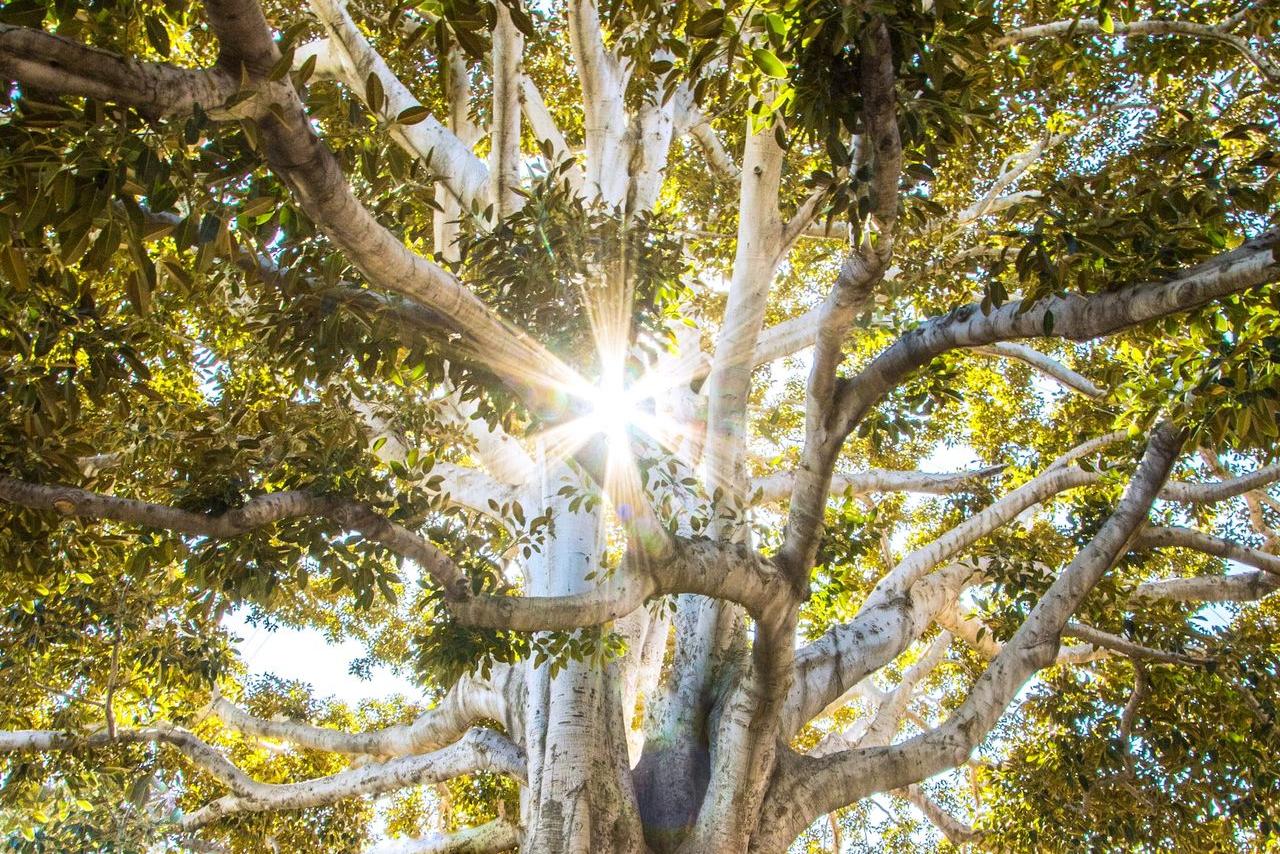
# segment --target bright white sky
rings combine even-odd
[[[273,631],[250,625],[244,611],[236,611],[224,619],[223,625],[243,640],[235,645],[252,676],[272,674],[278,677],[309,683],[317,697],[333,696],[353,705],[365,699],[384,699],[396,693],[403,694],[411,699],[420,698],[421,693],[411,682],[383,667],[374,668],[370,680],[362,680],[350,672],[349,664],[365,654],[364,647],[357,641],[349,640],[333,644],[320,632],[313,629],[295,629],[281,626]]]

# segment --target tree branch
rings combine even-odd
[[[549,142],[554,161],[551,166],[558,166],[565,161],[576,160],[575,154],[570,148],[561,130],[549,110],[540,92],[531,78],[527,75],[521,75],[520,79],[519,96],[524,115],[538,140]],[[576,164],[563,174],[568,179],[572,190],[581,194],[583,182],[583,173],[581,164]]]
[[[288,742],[309,749],[345,754],[390,757],[414,755],[446,746],[456,741],[478,720],[491,719],[505,722],[508,718],[504,694],[496,686],[518,677],[516,668],[498,665],[484,681],[466,674],[446,693],[437,706],[422,713],[410,724],[401,724],[370,732],[352,733],[291,720],[268,720],[252,716],[215,691],[210,709],[224,724],[247,735]]]
[[[943,835],[951,844],[958,846],[968,845],[980,841],[983,836],[982,832],[961,821],[928,796],[918,784],[912,784],[906,787],[894,790],[893,794],[897,795],[915,806]]]
[[[901,140],[898,129],[895,64],[891,39],[884,18],[877,14],[864,26],[858,74],[863,103],[864,144],[871,155],[871,214],[860,246],[846,257],[833,288],[822,308],[814,339],[815,349],[806,390],[806,417],[804,446],[790,503],[785,537],[778,558],[800,590],[807,588],[809,570],[815,558],[822,524],[822,510],[828,496],[833,468],[847,434],[829,417],[842,386],[835,371],[843,358],[843,340],[882,277],[892,254],[899,202],[898,193],[903,163]]]
[[[1133,545],[1136,550],[1143,550],[1176,547],[1194,550],[1254,567],[1280,577],[1280,557],[1257,550],[1244,547],[1221,538],[1185,527],[1150,527],[1139,533]]]
[[[0,753],[73,750],[87,748],[93,749],[115,744],[168,744],[176,748],[193,763],[237,794],[246,795],[252,792],[258,784],[217,750],[189,731],[165,722],[159,722],[146,729],[117,729],[114,735],[104,730],[87,735],[81,735],[64,731],[40,730],[0,731]]]
[[[1187,21],[1149,19],[1128,22],[1113,20],[1111,33],[1105,32],[1098,20],[1072,19],[1025,27],[1008,32],[994,42],[994,47],[1003,47],[1048,38],[1060,40],[1078,35],[1143,36],[1178,35],[1214,41],[1229,46],[1248,60],[1265,79],[1272,84],[1280,83],[1280,66],[1252,48],[1246,39],[1229,31],[1234,24],[1230,20],[1219,25],[1202,24]]]
[[[381,794],[410,786],[440,781],[482,770],[505,774],[523,780],[526,772],[525,755],[515,744],[493,730],[477,728],[468,731],[458,742],[429,754],[405,757],[343,771],[328,776],[297,783],[271,784],[254,782],[250,791],[224,796],[183,817],[180,821],[181,830],[188,832],[199,829],[219,819],[240,814],[276,810],[299,809],[330,804],[350,797]]]
[[[629,551],[621,565],[586,592],[559,596],[475,597],[450,603],[450,610],[466,624],[519,631],[569,630],[608,623],[626,616],[656,596],[684,593],[697,594],[740,604],[759,621],[767,622],[792,603],[790,584],[772,562],[744,546],[703,539],[673,538],[670,553],[661,560],[652,560],[641,550]]]
[[[366,506],[344,499],[301,492],[273,493],[252,498],[242,506],[214,515],[207,515],[163,505],[99,494],[73,487],[35,484],[0,475],[0,500],[39,510],[53,510],[64,516],[104,519],[191,535],[226,539],[281,520],[311,517],[325,518],[346,529],[353,530],[403,556],[411,558],[430,574],[450,598],[467,597],[470,586],[461,572],[447,556],[425,538],[381,516]]]
[[[1135,600],[1194,602],[1240,602],[1260,600],[1280,588],[1280,577],[1263,571],[1251,571],[1214,576],[1201,576],[1164,579],[1145,582],[1138,586],[1131,598]]]
[[[949,472],[901,471],[872,468],[853,474],[833,474],[830,490],[832,495],[859,495],[875,493],[902,492],[942,495],[961,493],[983,480],[999,474],[1008,466],[1002,464],[968,471]],[[755,479],[750,483],[749,494],[753,496],[759,493],[761,502],[770,503],[786,498],[790,493],[795,477],[794,472],[780,472]]]
[[[1183,665],[1203,666],[1210,661],[1204,658],[1164,651],[1134,643],[1120,636],[1100,630],[1087,624],[1072,620],[1067,623],[1063,632],[1064,636],[1075,637],[1097,648],[1117,652],[1131,659]]]
[[[312,9],[329,34],[329,44],[336,76],[376,115],[389,124],[391,136],[410,154],[430,164],[430,168],[463,206],[485,199],[489,170],[461,139],[432,116],[411,125],[399,124],[394,120],[405,110],[423,105],[396,76],[364,37],[343,4],[334,0],[311,0]],[[367,82],[371,75],[378,77],[383,93],[382,104],[369,105]]]
[[[702,151],[712,169],[722,177],[730,180],[739,181],[742,176],[741,169],[728,151],[708,120],[697,108],[693,107],[694,114],[689,119],[689,133]]]
[[[517,848],[523,838],[519,827],[503,818],[498,818],[483,824],[468,828],[449,834],[433,834],[427,837],[390,840],[379,844],[368,850],[367,854],[498,854]]]
[[[984,314],[978,305],[972,304],[931,320],[905,334],[856,375],[844,382],[838,395],[839,429],[845,436],[883,396],[914,371],[948,350],[981,346],[1020,338],[1061,337],[1079,341],[1103,336],[1122,329],[1202,306],[1210,301],[1280,279],[1280,268],[1274,255],[1279,232],[1272,231],[1163,282],[1150,283],[1093,295],[1072,295],[1038,300],[1029,310],[1018,300]]]
[[[927,629],[936,616],[946,608],[969,582],[976,570],[968,566],[953,564],[918,581],[903,596],[866,602],[850,622],[831,627],[821,638],[799,650],[795,657],[795,672],[782,716],[782,736],[788,740],[808,722],[823,715],[849,691],[868,676],[898,657]]]
[[[517,191],[519,187],[521,113],[520,102],[521,63],[525,39],[515,25],[505,3],[499,2],[494,5],[496,20],[492,35],[491,67],[492,87],[490,135],[489,194],[497,219],[502,219],[520,208],[522,198]]]
[[[260,108],[260,104],[245,102],[231,110],[222,106],[239,91],[239,78],[224,69],[195,70],[183,69],[167,63],[134,61],[39,30],[0,23],[0,78],[17,81],[24,86],[55,93],[87,97],[127,105],[152,118],[189,115],[198,106],[214,119],[247,117]]]
[[[1161,497],[1169,500],[1192,503],[1213,503],[1244,494],[1280,480],[1280,464],[1272,464],[1240,476],[1208,483],[1169,482],[1162,491]]]
[[[1155,429],[1138,469],[1115,510],[1094,537],[1046,591],[1017,632],[975,684],[965,702],[940,726],[894,747],[847,751],[820,759],[795,758],[772,787],[760,825],[769,830],[753,842],[754,850],[772,850],[780,838],[790,839],[816,817],[876,791],[899,788],[963,763],[1033,673],[1055,660],[1064,626],[1091,590],[1125,552],[1146,519],[1152,503],[1171,470],[1185,436],[1165,423]]]
[[[1089,397],[1098,398],[1105,396],[1107,392],[1079,373],[1067,367],[1055,359],[1024,345],[1004,342],[973,348],[971,352],[980,355],[1021,361],[1067,388]]]

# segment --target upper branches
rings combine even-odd
[[[323,517],[346,529],[353,530],[401,555],[412,558],[453,598],[465,596],[470,592],[467,581],[452,561],[425,538],[379,515],[365,505],[343,499],[300,492],[287,492],[264,495],[251,499],[242,506],[214,515],[207,515],[163,505],[99,494],[73,487],[35,484],[0,475],[0,499],[33,509],[52,510],[62,515],[111,520],[198,536],[226,538],[287,519]]]
[[[829,416],[839,389],[836,372],[843,355],[844,339],[884,272],[891,257],[899,202],[898,193],[903,163],[902,143],[898,127],[895,61],[887,24],[878,14],[864,28],[858,73],[866,131],[863,149],[870,152],[871,228],[866,229],[862,243],[847,255],[836,281],[821,310],[814,338],[815,350],[806,390],[805,446],[789,509],[786,538],[778,556],[799,589],[807,585],[807,575],[816,553],[821,522],[821,510],[829,490],[832,471],[847,432],[841,432]]]
[[[771,562],[748,549],[706,540],[670,540],[660,560],[642,549],[628,554],[623,566],[585,592],[562,596],[519,597],[473,593],[465,575],[442,550],[423,536],[389,520],[364,505],[345,499],[302,492],[287,492],[257,496],[239,507],[211,516],[164,505],[96,493],[74,487],[35,484],[0,475],[0,500],[39,510],[51,510],[67,516],[110,520],[202,537],[227,538],[288,519],[319,517],[356,532],[421,566],[444,591],[446,603],[458,619],[467,624],[519,631],[568,630],[603,624],[629,614],[654,596],[675,593],[697,593],[741,604],[759,618],[790,602],[787,584]]]
[[[1184,434],[1166,423],[1155,429],[1146,452],[1119,504],[1089,544],[1077,554],[1031,611],[1030,615],[974,685],[965,701],[942,725],[897,746],[847,751],[819,759],[798,759],[772,788],[766,818],[782,825],[776,830],[770,829],[755,843],[759,850],[768,850],[780,838],[790,839],[811,819],[876,791],[899,788],[964,762],[1032,674],[1055,660],[1064,627],[1089,592],[1125,552],[1145,521],[1150,507],[1169,474],[1181,448]]]
[[[840,429],[847,434],[879,399],[912,372],[949,350],[983,346],[1019,338],[1052,337],[1086,340],[1197,307],[1230,294],[1280,280],[1280,266],[1276,259],[1277,232],[1270,232],[1168,280],[1092,295],[1072,295],[1038,300],[1028,308],[1017,300],[985,314],[978,305],[969,305],[929,321],[902,336],[862,371],[842,383],[834,416],[840,418]]]
[[[1079,18],[1023,27],[1009,31],[995,42],[995,46],[1001,47],[1044,39],[1061,39],[1079,35],[1144,36],[1177,35],[1214,41],[1228,46],[1247,59],[1270,84],[1280,84],[1280,66],[1263,53],[1253,48],[1246,38],[1234,32],[1240,22],[1239,18],[1231,18],[1218,24],[1207,24],[1176,20],[1146,19],[1130,21],[1112,21],[1107,29],[1100,21]]]

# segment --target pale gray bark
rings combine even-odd
[[[1069,389],[1089,397],[1104,397],[1107,392],[1085,377],[1054,359],[1026,346],[1009,343],[997,343],[988,346],[974,348],[973,352],[978,354],[1013,359],[1023,362]]]
[[[451,834],[437,834],[418,838],[396,839],[381,843],[368,850],[365,854],[499,854],[519,846],[521,839],[520,827],[503,819],[496,819],[487,823],[461,830]]]
[[[1005,469],[1004,464],[967,471],[949,472],[902,471],[878,469],[868,469],[852,474],[836,473],[832,478],[830,487],[832,495],[860,495],[885,492],[904,492],[939,495],[948,495],[963,492],[984,480],[997,475]],[[794,474],[788,471],[751,480],[747,493],[765,503],[781,500],[789,496],[794,482]]]
[[[1183,439],[1181,432],[1162,424],[1153,434],[1144,457],[1119,504],[1097,534],[1050,586],[1018,631],[975,684],[965,702],[940,726],[894,747],[847,751],[817,760],[796,759],[772,788],[762,821],[764,832],[752,839],[752,851],[782,851],[794,836],[814,818],[873,792],[899,788],[965,762],[1028,678],[1055,659],[1064,626],[1089,592],[1124,553],[1142,525],[1179,452]]]
[[[1043,39],[1063,39],[1079,35],[1096,36],[1148,36],[1175,35],[1214,41],[1228,46],[1246,58],[1264,79],[1272,83],[1280,82],[1280,67],[1262,52],[1253,49],[1246,38],[1232,32],[1235,23],[1230,19],[1216,25],[1177,20],[1148,19],[1131,21],[1113,20],[1110,33],[1105,32],[1098,20],[1086,17],[1019,28],[1009,32],[995,41],[995,46],[1001,47]]]
[[[253,782],[233,794],[224,796],[183,817],[179,823],[183,831],[197,830],[221,818],[244,813],[303,808],[328,804],[357,795],[375,795],[424,783],[435,782],[478,771],[493,771],[523,778],[526,770],[524,755],[516,745],[492,730],[472,729],[457,743],[431,753],[397,758],[298,783],[273,784]]]

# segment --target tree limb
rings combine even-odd
[[[257,737],[285,741],[309,749],[345,754],[390,757],[413,755],[440,748],[457,741],[473,723],[481,719],[508,720],[505,697],[494,687],[516,677],[517,669],[498,664],[485,681],[466,674],[450,689],[435,707],[424,712],[412,722],[365,733],[352,733],[291,720],[268,720],[252,716],[216,692],[209,709],[226,725],[240,732]]]
[[[369,849],[367,854],[498,854],[517,848],[523,838],[519,827],[502,817],[486,823],[447,834],[433,834],[425,837],[387,840]]]
[[[451,560],[427,539],[383,517],[364,505],[340,498],[294,491],[261,495],[249,500],[242,506],[212,516],[163,505],[95,493],[74,487],[35,484],[0,475],[0,499],[32,509],[57,511],[60,515],[110,520],[198,536],[226,539],[281,520],[311,517],[325,518],[347,529],[356,531],[396,553],[413,559],[429,573],[451,599],[469,595],[469,583]]]
[[[1174,481],[1167,483],[1160,496],[1168,500],[1192,503],[1213,503],[1244,494],[1280,480],[1280,464],[1271,464],[1240,476],[1209,483],[1193,483]]]
[[[895,67],[892,43],[884,17],[875,15],[864,28],[858,74],[866,129],[861,141],[871,157],[871,214],[860,246],[847,255],[830,295],[822,306],[814,340],[815,349],[806,389],[806,417],[804,446],[789,507],[785,537],[778,558],[800,590],[807,588],[809,571],[816,555],[822,522],[822,510],[828,496],[833,469],[847,434],[830,416],[844,384],[835,373],[843,357],[843,340],[883,276],[893,251],[903,159],[901,139],[898,128]]]
[[[1004,464],[966,471],[947,472],[903,471],[871,468],[857,473],[832,475],[831,495],[859,495],[875,493],[900,492],[947,495],[963,492],[983,480],[999,474],[1007,468]],[[750,483],[749,494],[753,496],[759,493],[761,502],[768,503],[783,499],[789,495],[795,476],[793,472],[780,472],[755,479]]]
[[[463,206],[485,199],[489,170],[461,139],[431,115],[413,124],[399,124],[394,120],[405,110],[423,105],[396,76],[365,38],[344,6],[336,0],[311,0],[312,9],[329,34],[329,44],[336,76],[382,120],[389,123],[391,136],[409,153],[429,164],[432,171]],[[371,106],[368,101],[367,82],[370,75],[376,76],[381,84],[384,98],[381,104]]]
[[[753,841],[753,850],[773,850],[782,836],[788,840],[816,817],[877,791],[899,788],[963,763],[1032,674],[1055,660],[1064,626],[1094,586],[1123,555],[1146,519],[1152,503],[1171,470],[1185,437],[1182,432],[1165,423],[1155,429],[1143,459],[1115,510],[1094,537],[1050,586],[1017,632],[974,685],[965,701],[941,726],[893,747],[852,750],[819,759],[795,757],[772,787],[761,825],[769,830]]]
[[[1244,547],[1221,538],[1185,527],[1170,526],[1166,527],[1150,527],[1139,533],[1133,545],[1135,549],[1140,550],[1176,547],[1194,550],[1254,567],[1276,576],[1280,576],[1280,557],[1257,550]]]
[[[1280,588],[1280,577],[1263,571],[1251,571],[1214,576],[1201,576],[1155,580],[1141,583],[1131,596],[1133,600],[1193,602],[1240,602],[1260,600]]]
[[[271,784],[254,782],[249,791],[221,797],[182,818],[179,823],[183,832],[197,830],[219,819],[240,814],[276,810],[299,809],[330,804],[350,797],[381,794],[414,785],[440,781],[482,770],[493,771],[524,780],[526,766],[523,752],[513,743],[493,730],[476,728],[468,731],[458,742],[429,754],[397,758],[298,783]]]
[[[50,92],[87,97],[128,105],[153,118],[189,115],[198,107],[214,118],[246,117],[261,107],[257,104],[243,103],[237,109],[224,109],[223,105],[239,91],[239,79],[225,69],[193,70],[180,68],[167,63],[134,61],[39,30],[0,23],[0,78],[17,81],[25,86]]]
[[[951,844],[958,846],[969,845],[981,840],[983,833],[958,819],[926,794],[918,784],[912,784],[896,790],[892,793],[906,800],[918,809]]]
[[[1209,660],[1201,657],[1169,652],[1137,644],[1117,635],[1103,631],[1081,622],[1073,620],[1067,623],[1063,632],[1064,636],[1073,636],[1095,647],[1119,653],[1129,658],[1141,661],[1154,661],[1163,663],[1198,666],[1204,666]]]
[[[165,722],[159,722],[145,729],[119,729],[113,734],[103,730],[87,735],[51,730],[34,730],[0,731],[0,753],[71,750],[85,748],[98,748],[114,744],[168,744],[176,748],[193,763],[237,794],[246,795],[254,791],[258,784],[216,749],[189,731]]]
[[[929,321],[902,336],[860,372],[843,383],[837,399],[839,430],[846,435],[884,394],[934,358],[953,349],[978,347],[1019,338],[1061,337],[1077,341],[1100,337],[1129,327],[1201,306],[1213,300],[1280,279],[1280,268],[1274,255],[1280,233],[1272,231],[1167,280],[1088,296],[1075,294],[1038,300],[1029,309],[1017,300],[985,313],[974,303]]]
[[[1055,359],[1024,345],[1003,342],[974,348],[971,352],[979,355],[1018,360],[1028,365],[1067,388],[1089,397],[1098,398],[1105,396],[1107,392],[1079,373],[1067,367]]]
[[[1113,20],[1110,33],[1104,31],[1100,22],[1088,19],[1072,19],[1025,27],[1009,31],[993,43],[996,48],[1048,38],[1061,40],[1075,35],[1146,36],[1173,35],[1186,36],[1213,41],[1229,46],[1248,60],[1267,81],[1273,84],[1280,83],[1280,66],[1252,47],[1246,39],[1229,31],[1234,24],[1229,20],[1217,26],[1186,21],[1151,19],[1130,21]]]

